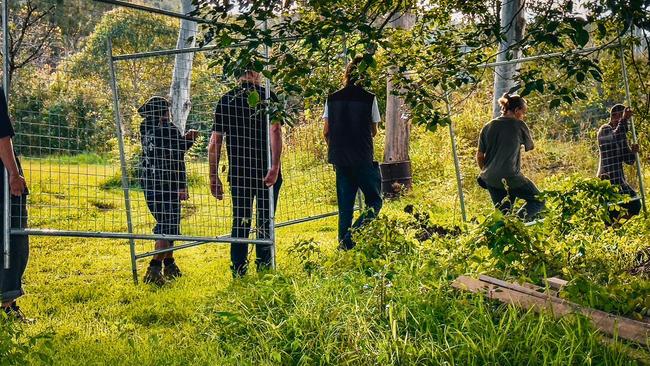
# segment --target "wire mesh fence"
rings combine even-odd
[[[620,68],[615,71],[608,70],[608,79],[601,81],[590,80],[574,87],[582,98],[570,104],[566,103],[558,108],[551,108],[552,99],[558,98],[549,93],[527,97],[527,111],[524,120],[535,142],[534,150],[525,152],[522,146],[521,163],[522,173],[529,178],[542,190],[553,185],[557,180],[575,176],[586,178],[598,177],[609,181],[633,201],[627,209],[637,213],[641,210],[643,184],[637,163],[636,146],[632,132],[633,117],[623,118],[623,107],[610,114],[612,107],[618,104],[628,105],[625,84],[626,74]],[[452,118],[461,131],[457,136],[460,148],[459,161],[463,179],[463,191],[468,196],[480,198],[466,201],[468,214],[470,218],[482,212],[490,200],[488,193],[477,184],[476,179],[481,172],[475,160],[481,128],[492,119],[492,107],[489,103],[477,104],[475,97],[468,101],[457,95],[451,102],[453,106]],[[616,57],[612,52],[610,61],[616,63]],[[483,95],[479,86],[477,96]]]
[[[110,30],[87,40],[84,50],[71,57],[63,55],[53,63],[57,66],[42,75],[26,72],[17,74],[13,81],[12,114],[17,132],[15,141],[30,188],[28,223],[11,228],[14,233],[133,239],[133,259],[155,254],[154,240],[176,240],[175,247],[191,246],[210,241],[270,243],[271,195],[277,198],[277,225],[284,226],[337,214],[333,172],[326,160],[326,150],[319,122],[304,117],[305,111],[297,108],[296,124],[282,124],[283,148],[280,190],[269,191],[264,181],[270,165],[271,146],[265,113],[266,100],[263,79],[257,86],[222,77],[220,68],[210,64],[209,55],[199,52],[179,54],[191,56],[191,61],[176,62],[179,52],[163,53],[155,57],[109,59],[108,54],[123,55],[151,49],[177,50],[178,20],[133,10],[101,8],[103,26]],[[216,133],[222,137],[221,162],[211,164],[223,184],[223,197],[215,197],[208,148]],[[178,75],[185,78],[175,91],[172,87]],[[116,101],[113,97],[111,72],[115,74]],[[183,37],[196,35],[196,28],[191,28]],[[117,36],[113,30],[127,23]],[[114,114],[115,101],[120,113]],[[116,135],[116,116],[120,131]],[[272,97],[282,102],[284,96]]]

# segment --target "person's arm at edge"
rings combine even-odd
[[[17,165],[11,136],[0,138],[0,158],[8,172],[9,176],[9,182],[11,194],[14,196],[20,196],[26,191],[26,183],[24,177],[21,176]]]
[[[485,153],[484,153],[479,150],[477,150],[476,157],[476,162],[480,169],[483,169],[485,166],[485,160],[486,158]]]
[[[281,123],[276,122],[276,123],[271,124],[270,133],[270,137],[272,157],[272,163],[271,168],[264,180],[266,185],[269,187],[275,184],[278,178],[280,170],[281,164],[281,155],[283,147],[282,136],[282,130]]]
[[[329,145],[329,122],[328,118],[324,118],[324,122],[323,133],[324,138],[327,144]]]
[[[223,199],[223,187],[218,175],[218,170],[223,140],[223,135],[218,132],[212,132],[208,148],[209,172],[211,194],[219,200]]]

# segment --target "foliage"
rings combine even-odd
[[[214,64],[220,64],[227,75],[238,76],[245,68],[262,72],[286,94],[322,98],[326,91],[321,80],[311,75],[322,75],[314,71],[331,66],[344,41],[350,58],[363,55],[360,71],[377,67],[377,54],[384,54],[392,67],[378,71],[387,78],[391,78],[412,112],[411,119],[434,130],[436,125],[449,123],[442,108],[448,92],[475,83],[483,72],[479,66],[494,57],[494,49],[503,36],[496,13],[488,2],[440,1],[420,4],[410,1],[368,1],[364,3],[330,0],[308,2],[264,1],[241,1],[216,4],[211,1],[197,0],[198,13],[208,20],[200,44],[217,44],[225,49],[214,56]],[[649,17],[646,3],[632,1],[620,6],[608,1],[592,0],[583,5],[591,10],[585,20],[575,16],[573,1],[566,0],[556,4],[545,1],[534,4],[527,10],[528,32],[523,41],[510,47],[524,48],[526,54],[532,51],[563,52],[562,56],[551,60],[552,67],[560,72],[560,78],[544,78],[540,68],[532,68],[518,75],[522,94],[551,92],[551,107],[585,98],[585,94],[562,86],[563,81],[574,80],[580,83],[591,77],[600,82],[602,72],[595,61],[584,54],[567,51],[570,47],[585,48],[590,42],[603,41],[605,45],[618,41],[632,25],[647,26]],[[395,15],[414,14],[420,20],[412,30],[406,31],[387,27]],[[261,46],[274,47],[278,48],[266,59]],[[256,26],[256,21],[268,21],[268,29]],[[461,21],[450,18],[455,11]],[[616,24],[623,24],[623,29],[612,28]],[[243,47],[230,48],[235,42]]]
[[[46,353],[39,349],[39,347],[51,347],[52,338],[53,334],[48,332],[40,333],[33,336],[26,333],[24,328],[20,323],[10,320],[3,311],[0,315],[0,365],[22,365],[29,361],[47,364],[52,362],[52,358]]]

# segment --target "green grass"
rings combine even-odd
[[[38,321],[18,332],[19,343],[42,336],[0,363],[79,365],[110,364],[145,365],[192,364],[207,365],[344,364],[521,365],[554,364],[630,365],[650,362],[650,349],[619,341],[605,342],[583,318],[570,316],[556,321],[550,314],[537,314],[494,303],[482,297],[452,290],[449,283],[460,273],[492,273],[488,257],[483,267],[462,259],[471,246],[475,225],[464,235],[417,242],[408,229],[379,222],[353,253],[336,252],[336,217],[278,229],[278,271],[234,281],[230,277],[228,247],[216,243],[178,252],[176,258],[185,276],[160,289],[131,283],[128,241],[115,240],[32,237],[30,261],[24,282],[28,293],[20,302],[26,313]],[[31,224],[37,227],[124,230],[122,190],[100,188],[119,171],[117,166],[86,162],[70,164],[66,160],[38,162],[26,160],[25,169],[32,192]],[[384,213],[399,222],[409,220],[403,209],[408,203],[430,212],[436,223],[453,226],[460,223],[454,172],[446,134],[428,135],[415,130],[412,145],[415,183],[413,191],[399,200],[386,202]],[[278,214],[280,221],[333,209],[331,171],[316,167],[300,148],[285,163],[285,183]],[[588,177],[591,162],[576,159],[575,146],[541,143],[535,162],[569,161],[570,165],[552,173],[578,172]],[[484,216],[491,212],[487,194],[473,186],[472,141],[461,141],[470,217]],[[639,220],[628,233],[608,232],[607,238],[620,241],[621,251],[610,254],[632,253],[649,233],[650,221]],[[200,206],[208,192],[199,179],[191,186],[193,219],[208,217],[214,208]],[[305,259],[288,252],[298,243],[314,238],[321,252],[308,252]],[[141,200],[134,208],[139,220],[136,230],[149,231],[152,223]],[[207,169],[204,163],[191,162],[189,172],[198,176]],[[84,187],[71,187],[71,172],[85,177]],[[555,184],[540,171],[534,176],[543,186]],[[8,330],[0,335],[0,354],[9,340]],[[213,230],[228,230],[228,221],[213,223]],[[150,242],[138,242],[138,251],[151,249]],[[307,273],[302,267],[310,260],[316,269]],[[141,276],[148,262],[138,261]],[[385,248],[376,253],[373,244]],[[48,204],[59,206],[55,212]]]

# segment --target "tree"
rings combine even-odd
[[[53,20],[56,4],[41,2],[37,0],[26,0],[22,2],[17,2],[10,8],[9,15],[9,68],[8,72],[9,88],[11,90],[11,80],[17,71],[35,62],[43,64],[51,63],[53,57],[56,52],[59,29]],[[5,52],[0,49],[0,53]]]
[[[382,75],[391,79],[410,111],[410,117],[414,123],[426,125],[430,130],[449,122],[443,107],[447,92],[458,91],[473,93],[473,87],[485,72],[480,65],[495,60],[500,41],[506,36],[493,6],[496,2],[472,2],[457,0],[423,1],[335,0],[301,1],[294,11],[300,13],[299,17],[283,12],[286,1],[276,0],[255,1],[249,0],[218,2],[207,0],[197,0],[200,15],[208,20],[201,44],[209,43],[227,47],[236,42],[243,46],[236,49],[228,49],[214,54],[215,64],[224,65],[224,73],[232,75],[241,63],[251,63],[261,72],[267,65],[270,69],[267,75],[275,85],[290,93],[313,96],[324,92],[310,81],[315,77],[313,63],[327,60],[314,60],[309,57],[336,47],[336,40],[346,35],[351,55],[364,54],[363,68],[374,68],[376,64],[376,51],[382,51],[389,64],[397,66],[399,72],[392,74],[381,70]],[[546,93],[555,97],[551,103],[554,107],[580,98],[580,94],[561,85],[567,81],[601,77],[601,71],[589,53],[571,53],[574,47],[583,47],[591,40],[600,40],[601,50],[626,33],[611,30],[616,24],[628,29],[631,24],[648,24],[650,3],[639,1],[584,0],[585,6],[592,10],[586,19],[576,18],[571,0],[539,0],[532,3],[527,15],[528,22],[526,36],[497,53],[507,54],[519,49],[527,55],[539,52],[561,52],[563,56],[534,65],[514,77],[521,94]],[[409,43],[403,42],[386,27],[393,15],[411,9],[419,20],[410,33]],[[276,44],[278,53],[266,60],[259,50],[262,44]],[[544,79],[539,67],[553,67],[560,75],[552,79]],[[277,19],[269,31],[257,30],[255,23],[267,19]],[[272,40],[279,38],[285,40],[279,43]]]
[[[392,75],[397,72],[397,66],[391,66],[388,72],[390,76],[387,81],[386,110],[386,119],[385,123],[386,129],[386,135],[384,157],[384,163],[409,161],[409,149],[410,123],[403,99],[399,96],[400,92],[394,90]],[[391,20],[391,25],[397,29],[409,29],[413,27],[415,23],[414,17],[409,13],[396,15],[395,20]]]
[[[525,0],[502,0],[501,4],[500,19],[501,32],[504,36],[499,45],[499,50],[496,61],[503,62],[508,60],[521,58],[522,53],[519,44],[523,41],[526,23],[525,14]],[[494,92],[493,115],[496,119],[501,113],[501,109],[498,101],[504,93],[510,91],[515,85],[516,75],[518,71],[518,64],[514,63],[495,67],[494,72]]]
[[[172,121],[183,134],[185,131],[186,124],[191,108],[190,92],[192,67],[194,57],[194,53],[184,53],[175,55],[175,62],[170,90]],[[181,19],[176,49],[181,49],[195,46],[195,39],[198,28],[198,24],[192,21]],[[195,10],[191,0],[182,0],[182,13],[189,14]]]

